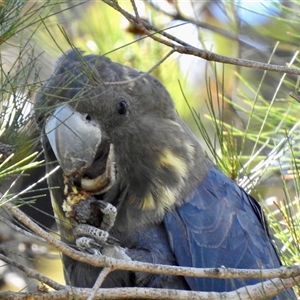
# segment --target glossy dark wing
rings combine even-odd
[[[164,222],[167,230],[171,247],[176,257],[178,265],[202,268],[220,267],[245,268],[253,269],[266,268],[275,268],[281,265],[279,259],[266,229],[263,215],[257,202],[242,189],[216,168],[210,170],[186,203],[172,212],[166,214]],[[259,279],[238,280],[206,279],[190,277],[186,279],[191,289],[201,291],[229,291],[246,285],[258,283]],[[293,299],[293,293],[287,296],[288,290],[280,299]]]

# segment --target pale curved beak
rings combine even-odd
[[[79,179],[86,169],[90,167],[95,157],[98,148],[101,142],[102,134],[99,124],[86,118],[86,115],[76,112],[69,105],[63,105],[56,108],[52,115],[47,119],[45,127],[45,132],[55,155],[66,176],[71,176]]]

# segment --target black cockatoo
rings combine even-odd
[[[53,206],[62,240],[75,245],[84,251],[98,255],[103,254],[118,258],[161,264],[205,268],[222,266],[236,268],[255,269],[280,267],[281,263],[272,243],[260,205],[238,185],[227,177],[207,158],[197,139],[177,114],[170,96],[162,84],[153,76],[114,62],[104,56],[84,55],[74,48],[60,58],[52,75],[36,95],[35,112],[41,133],[41,139],[45,154],[48,172],[59,164],[62,168],[48,178]],[[209,279],[148,274],[140,272],[114,271],[105,279],[102,287],[131,287],[136,286],[222,292],[260,282],[260,279]],[[64,256],[65,277],[69,284],[82,287],[92,287],[99,273],[99,269]],[[287,290],[276,299],[295,299],[293,291]]]

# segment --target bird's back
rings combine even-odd
[[[266,227],[265,221],[259,205],[253,198],[216,168],[212,168],[196,189],[187,202],[176,210],[167,214],[165,218],[165,225],[169,234],[169,240],[179,265],[200,268],[209,268],[222,267],[246,269],[260,269],[279,268],[281,264]],[[247,285],[251,285],[263,281],[259,279],[234,279],[193,278],[186,278],[191,289],[201,291],[213,291],[220,292],[233,290]],[[293,292],[289,290],[281,294],[275,299],[295,299]]]

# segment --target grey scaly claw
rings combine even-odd
[[[88,237],[93,239],[96,243],[100,245],[104,245],[106,242],[108,238],[109,234],[108,232],[98,228],[85,224],[79,224],[74,228],[73,232],[76,237]]]
[[[95,242],[92,238],[84,237],[80,237],[76,239],[76,244],[78,248],[87,253],[94,255],[102,255],[101,251],[100,250],[101,246]]]
[[[74,228],[73,232],[76,238],[76,245],[82,250],[91,254],[97,254],[97,255],[101,254],[102,250],[106,245],[111,246],[118,246],[119,242],[115,237],[110,236],[108,232],[98,228],[85,224],[80,224]]]
[[[100,226],[102,230],[109,231],[113,226],[115,222],[117,214],[117,210],[116,207],[109,203],[102,200],[96,200],[92,203],[97,206],[98,206],[103,214],[103,218],[102,222]]]

